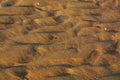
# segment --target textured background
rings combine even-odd
[[[0,80],[120,80],[120,0],[0,0]]]

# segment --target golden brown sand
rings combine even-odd
[[[120,80],[120,0],[0,0],[0,80]]]

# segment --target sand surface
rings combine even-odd
[[[120,0],[0,0],[0,80],[120,80]]]

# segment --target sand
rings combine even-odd
[[[0,0],[0,80],[120,80],[120,0]]]

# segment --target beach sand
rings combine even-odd
[[[120,80],[120,0],[0,0],[0,80]]]

